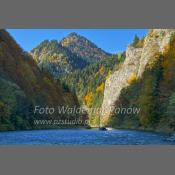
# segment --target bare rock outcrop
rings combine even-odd
[[[126,51],[126,58],[122,66],[107,79],[105,84],[104,97],[102,107],[102,124],[107,124],[111,115],[112,115],[116,107],[116,103],[118,100],[120,96],[123,89],[130,85],[130,81],[134,81],[133,80],[137,81],[137,79],[141,78],[147,65],[151,64],[156,58],[156,54],[159,53],[163,53],[171,38],[171,36],[175,34],[175,30],[171,29],[151,29],[145,39],[143,48],[135,48],[132,46],[128,46],[127,50]]]

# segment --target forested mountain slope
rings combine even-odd
[[[81,36],[75,33],[72,33],[60,41],[54,40],[48,41],[50,40],[46,40],[39,44],[36,48],[32,49],[31,53],[34,58],[41,69],[47,71],[56,78],[57,78],[61,75],[63,75],[71,73],[75,71],[76,70],[80,70],[84,68],[90,64],[103,60],[107,57],[111,55],[110,54],[97,47],[96,45],[84,37]]]
[[[30,55],[24,52],[9,34],[5,30],[1,29],[0,32],[0,130],[6,130],[27,129],[34,128],[33,123],[33,119],[41,117],[55,117],[62,118],[67,117],[59,114],[47,115],[41,116],[37,114],[34,114],[34,109],[36,105],[44,107],[71,106],[79,106],[78,102],[75,96],[70,93],[64,92],[60,84],[54,80],[51,76],[46,73],[42,72],[38,67],[36,63]]]

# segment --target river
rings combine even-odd
[[[174,145],[175,143],[175,139],[173,140],[169,135],[160,133],[129,130],[119,130],[115,129],[110,131],[100,131],[96,129],[86,130],[88,129],[59,129],[55,130],[43,130],[21,131],[16,131],[0,132],[0,145]]]

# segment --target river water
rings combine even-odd
[[[0,132],[0,145],[151,145],[174,145],[175,143],[175,139],[173,138],[169,135],[160,133],[152,132],[137,131],[129,130],[119,130],[115,129],[110,131],[100,131],[96,129],[86,130],[88,129],[58,129],[56,130],[44,130],[22,131],[16,131]]]

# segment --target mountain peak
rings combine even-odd
[[[73,32],[69,34],[60,41],[60,43],[63,47],[67,47],[69,45],[74,42],[76,42],[83,39],[83,40],[87,40],[88,39],[84,38],[76,33],[74,32]]]
[[[94,63],[104,59],[109,56],[110,56],[110,54],[97,47],[95,44],[86,38],[74,32],[73,32],[68,35],[68,36],[64,38],[59,42],[56,40],[52,40],[50,41],[46,40],[44,41],[31,51],[31,53],[36,61],[37,61],[39,66],[42,68],[47,68],[54,77],[57,77],[62,74],[66,73],[71,72],[76,69],[81,69],[85,67],[91,63]]]
[[[79,35],[75,32],[70,33],[67,37],[73,37],[71,36],[79,37],[81,35]]]
[[[95,44],[83,36],[80,35],[74,32],[71,32],[67,37],[63,38],[60,42],[61,45],[69,50],[73,53],[84,59],[88,62],[96,62],[101,60],[111,55],[100,48]]]

